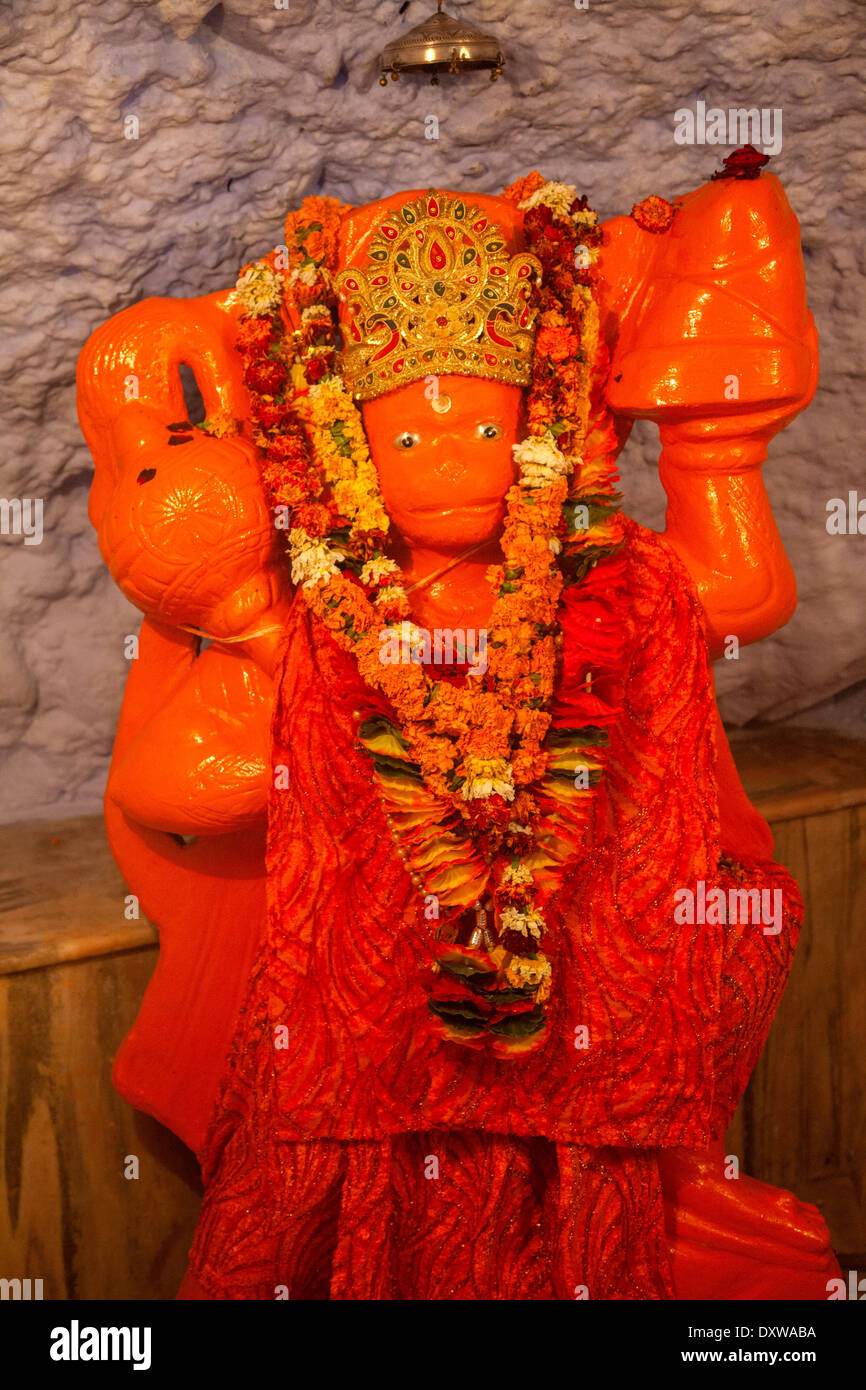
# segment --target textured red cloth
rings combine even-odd
[[[192,1253],[191,1276],[210,1298],[272,1298],[284,1287],[291,1298],[576,1298],[673,1298],[657,1149],[704,1148],[724,1132],[762,1046],[787,976],[803,910],[798,888],[785,870],[769,861],[770,833],[743,796],[726,745],[718,751],[723,803],[731,820],[721,825],[716,766],[717,719],[699,606],[680,561],[660,538],[629,521],[624,555],[627,602],[625,681],[588,849],[562,883],[545,939],[554,974],[549,1040],[536,1052],[505,1060],[440,1039],[430,1031],[425,984],[431,930],[388,831],[367,755],[356,746],[352,712],[364,697],[354,665],[312,621],[301,598],[293,608],[274,723],[274,763],[289,766],[289,788],[272,792],[268,851],[269,925],[206,1146],[204,1206]],[[780,889],[784,902],[784,927],[770,936],[757,924],[676,923],[673,892],[705,885]],[[568,647],[582,639],[564,617],[565,673],[577,668]],[[719,865],[724,853],[743,867]]]

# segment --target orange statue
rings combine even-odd
[[[90,514],[114,580],[145,616],[121,715],[105,806],[112,853],[162,938],[159,965],[113,1071],[118,1090],[178,1133],[203,1161],[205,1202],[182,1298],[822,1298],[837,1267],[818,1211],[747,1177],[728,1177],[720,1142],[763,1043],[789,968],[802,909],[795,883],[772,859],[772,836],[741,790],[716,708],[709,662],[732,636],[751,643],[788,621],[796,586],[760,478],[769,440],[811,400],[817,377],[817,339],[806,301],[797,222],[776,179],[739,151],[722,176],[672,204],[654,196],[603,227],[571,187],[530,175],[497,197],[434,190],[400,193],[357,210],[315,197],[287,219],[286,244],[244,270],[235,289],[190,300],[147,299],[96,330],[79,359],[80,418],[96,464]],[[637,415],[660,423],[668,526],[660,537],[620,515],[614,462]],[[187,421],[178,364],[192,366],[206,406],[201,429]]]

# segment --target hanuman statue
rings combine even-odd
[[[233,289],[190,299],[151,298],[116,315],[90,337],[79,362],[80,419],[97,468],[89,505],[105,563],[144,619],[123,705],[105,802],[110,845],[126,880],[162,934],[159,965],[113,1071],[119,1092],[177,1132],[202,1161],[205,1200],[180,1297],[219,1299],[567,1299],[822,1298],[837,1266],[817,1210],[727,1167],[721,1141],[762,1047],[789,971],[803,909],[795,881],[773,860],[770,830],[744,796],[717,711],[710,663],[730,641],[753,643],[789,620],[796,590],[760,474],[769,442],[813,397],[817,338],[806,304],[798,225],[777,180],[749,148],[727,159],[724,174],[671,203],[653,196],[603,225],[574,187],[530,173],[496,197],[433,188],[399,193],[358,209],[313,196],[288,216],[284,243],[243,269]],[[615,461],[636,416],[658,422],[668,524],[659,535],[621,513]],[[190,423],[178,369],[194,369],[207,418]]]

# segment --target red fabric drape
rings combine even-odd
[[[274,725],[274,763],[289,766],[289,788],[273,791],[269,829],[269,924],[207,1144],[205,1199],[186,1290],[220,1298],[273,1298],[279,1286],[300,1298],[573,1298],[585,1286],[591,1298],[665,1298],[675,1296],[657,1152],[706,1146],[723,1133],[759,1053],[788,973],[803,908],[788,872],[768,860],[770,833],[742,795],[725,746],[717,772],[716,713],[699,608],[681,564],[661,539],[629,521],[625,551],[628,614],[622,703],[587,851],[563,881],[546,944],[557,984],[550,1006],[551,1034],[538,1052],[507,1060],[436,1038],[429,1028],[424,984],[430,929],[390,837],[366,755],[355,746],[352,712],[363,695],[353,663],[312,622],[301,600],[293,610]],[[673,892],[698,884],[781,892],[785,916],[779,934],[766,934],[760,925],[675,921]],[[562,624],[567,645],[582,635]],[[435,1158],[439,1176],[424,1174]]]

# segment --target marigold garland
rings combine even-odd
[[[573,846],[603,766],[604,725],[552,728],[551,709],[559,663],[557,612],[563,595],[622,543],[615,478],[604,447],[586,448],[593,392],[606,367],[593,291],[601,234],[596,217],[573,187],[532,174],[504,190],[524,211],[525,247],[542,262],[538,329],[526,407],[529,436],[513,449],[520,477],[508,492],[501,563],[487,571],[496,596],[488,628],[488,669],[482,681],[434,679],[420,664],[381,664],[379,635],[387,628],[416,648],[420,639],[398,567],[384,550],[389,524],[359,412],[340,377],[337,304],[333,286],[340,219],[348,209],[332,198],[309,198],[286,221],[287,244],[241,270],[236,293],[243,312],[237,344],[251,396],[254,439],[264,455],[263,477],[272,505],[292,516],[288,534],[292,573],[312,612],[355,659],[365,684],[385,697],[389,709],[363,721],[358,737],[373,759],[385,804],[417,888],[435,895],[448,914],[440,922],[430,1008],[446,1036],[510,1056],[544,1040],[551,969],[540,947],[546,924],[542,903]],[[574,760],[587,769],[587,784],[575,793]]]

